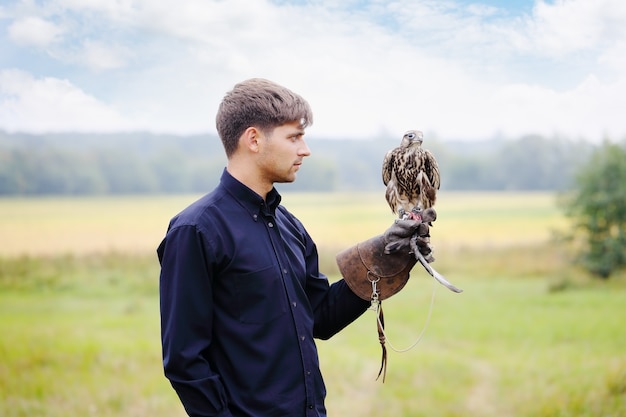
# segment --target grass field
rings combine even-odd
[[[327,404],[330,416],[537,416],[626,417],[626,333],[623,329],[625,286],[623,274],[607,283],[589,281],[566,261],[566,252],[548,243],[553,230],[567,227],[550,194],[442,193],[438,205],[439,218],[432,231],[437,257],[436,268],[466,292],[456,295],[437,285],[422,271],[415,269],[404,291],[384,303],[388,337],[395,348],[410,346],[425,325],[432,293],[436,291],[431,319],[422,342],[406,353],[390,351],[387,382],[375,381],[380,354],[373,313],[368,312],[332,340],[317,343],[328,390]],[[153,251],[164,233],[169,218],[197,196],[160,197],[0,199],[0,417],[30,416],[185,416],[173,390],[163,376],[160,363],[157,262]],[[334,252],[383,231],[394,220],[380,196],[371,194],[285,194],[283,202],[302,220],[318,243],[324,269],[333,273]]]
[[[26,254],[36,255],[79,254],[114,251],[145,253],[153,251],[164,234],[169,218],[200,196],[186,195],[154,197],[39,198],[0,199],[0,254],[7,256]],[[478,248],[507,245],[533,244],[547,241],[553,229],[563,228],[565,222],[555,206],[555,197],[550,193],[445,193],[439,195],[437,206],[439,219],[432,233],[436,246],[455,248],[466,247]],[[340,250],[348,246],[383,232],[395,218],[380,193],[311,194],[284,194],[283,202],[305,225],[320,247]]]

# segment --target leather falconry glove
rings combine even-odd
[[[429,225],[436,219],[436,214],[433,208],[429,208],[423,214],[429,213],[429,216],[424,218],[421,222],[414,220],[406,220],[398,219],[383,235],[386,242],[385,253],[390,254],[400,252],[407,252],[412,253],[416,247],[428,262],[433,262],[434,258],[432,255],[432,247],[430,243]]]
[[[382,234],[369,239],[343,251],[337,255],[337,264],[344,279],[355,294],[366,300],[381,301],[392,296],[401,290],[409,279],[409,273],[418,260],[414,253],[416,247],[424,258],[432,258],[432,249],[430,245],[429,225],[436,220],[436,213],[434,209],[430,208],[421,212],[421,220],[408,220],[398,219]]]
[[[432,250],[430,246],[429,224],[436,219],[435,210],[431,210],[426,218],[422,217],[417,220],[409,220],[399,219],[381,235],[374,237],[345,250],[337,255],[337,263],[346,283],[357,296],[372,303],[372,307],[377,311],[377,324],[379,340],[382,350],[381,366],[378,376],[382,375],[384,383],[386,374],[387,352],[385,345],[384,320],[382,309],[382,301],[398,293],[405,285],[409,278],[409,273],[419,258],[424,259],[428,256],[432,257]],[[414,253],[419,250],[419,257]]]

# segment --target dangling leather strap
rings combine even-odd
[[[385,344],[386,339],[384,332],[384,319],[382,307],[382,301],[379,302],[377,317],[377,325],[379,340],[382,349],[381,366],[376,380],[378,380],[382,373],[382,379],[383,383],[385,382],[387,363],[387,350]]]

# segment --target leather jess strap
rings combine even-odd
[[[382,382],[385,383],[387,364],[387,350],[385,344],[386,338],[384,332],[384,317],[381,303],[378,307],[377,318],[377,325],[379,340],[382,349],[381,366],[376,380],[378,380],[382,373]]]

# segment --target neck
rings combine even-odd
[[[251,161],[240,161],[231,159],[228,162],[226,169],[233,177],[261,196],[265,201],[268,193],[273,189],[273,185],[271,182],[267,181],[253,168],[255,164]]]

